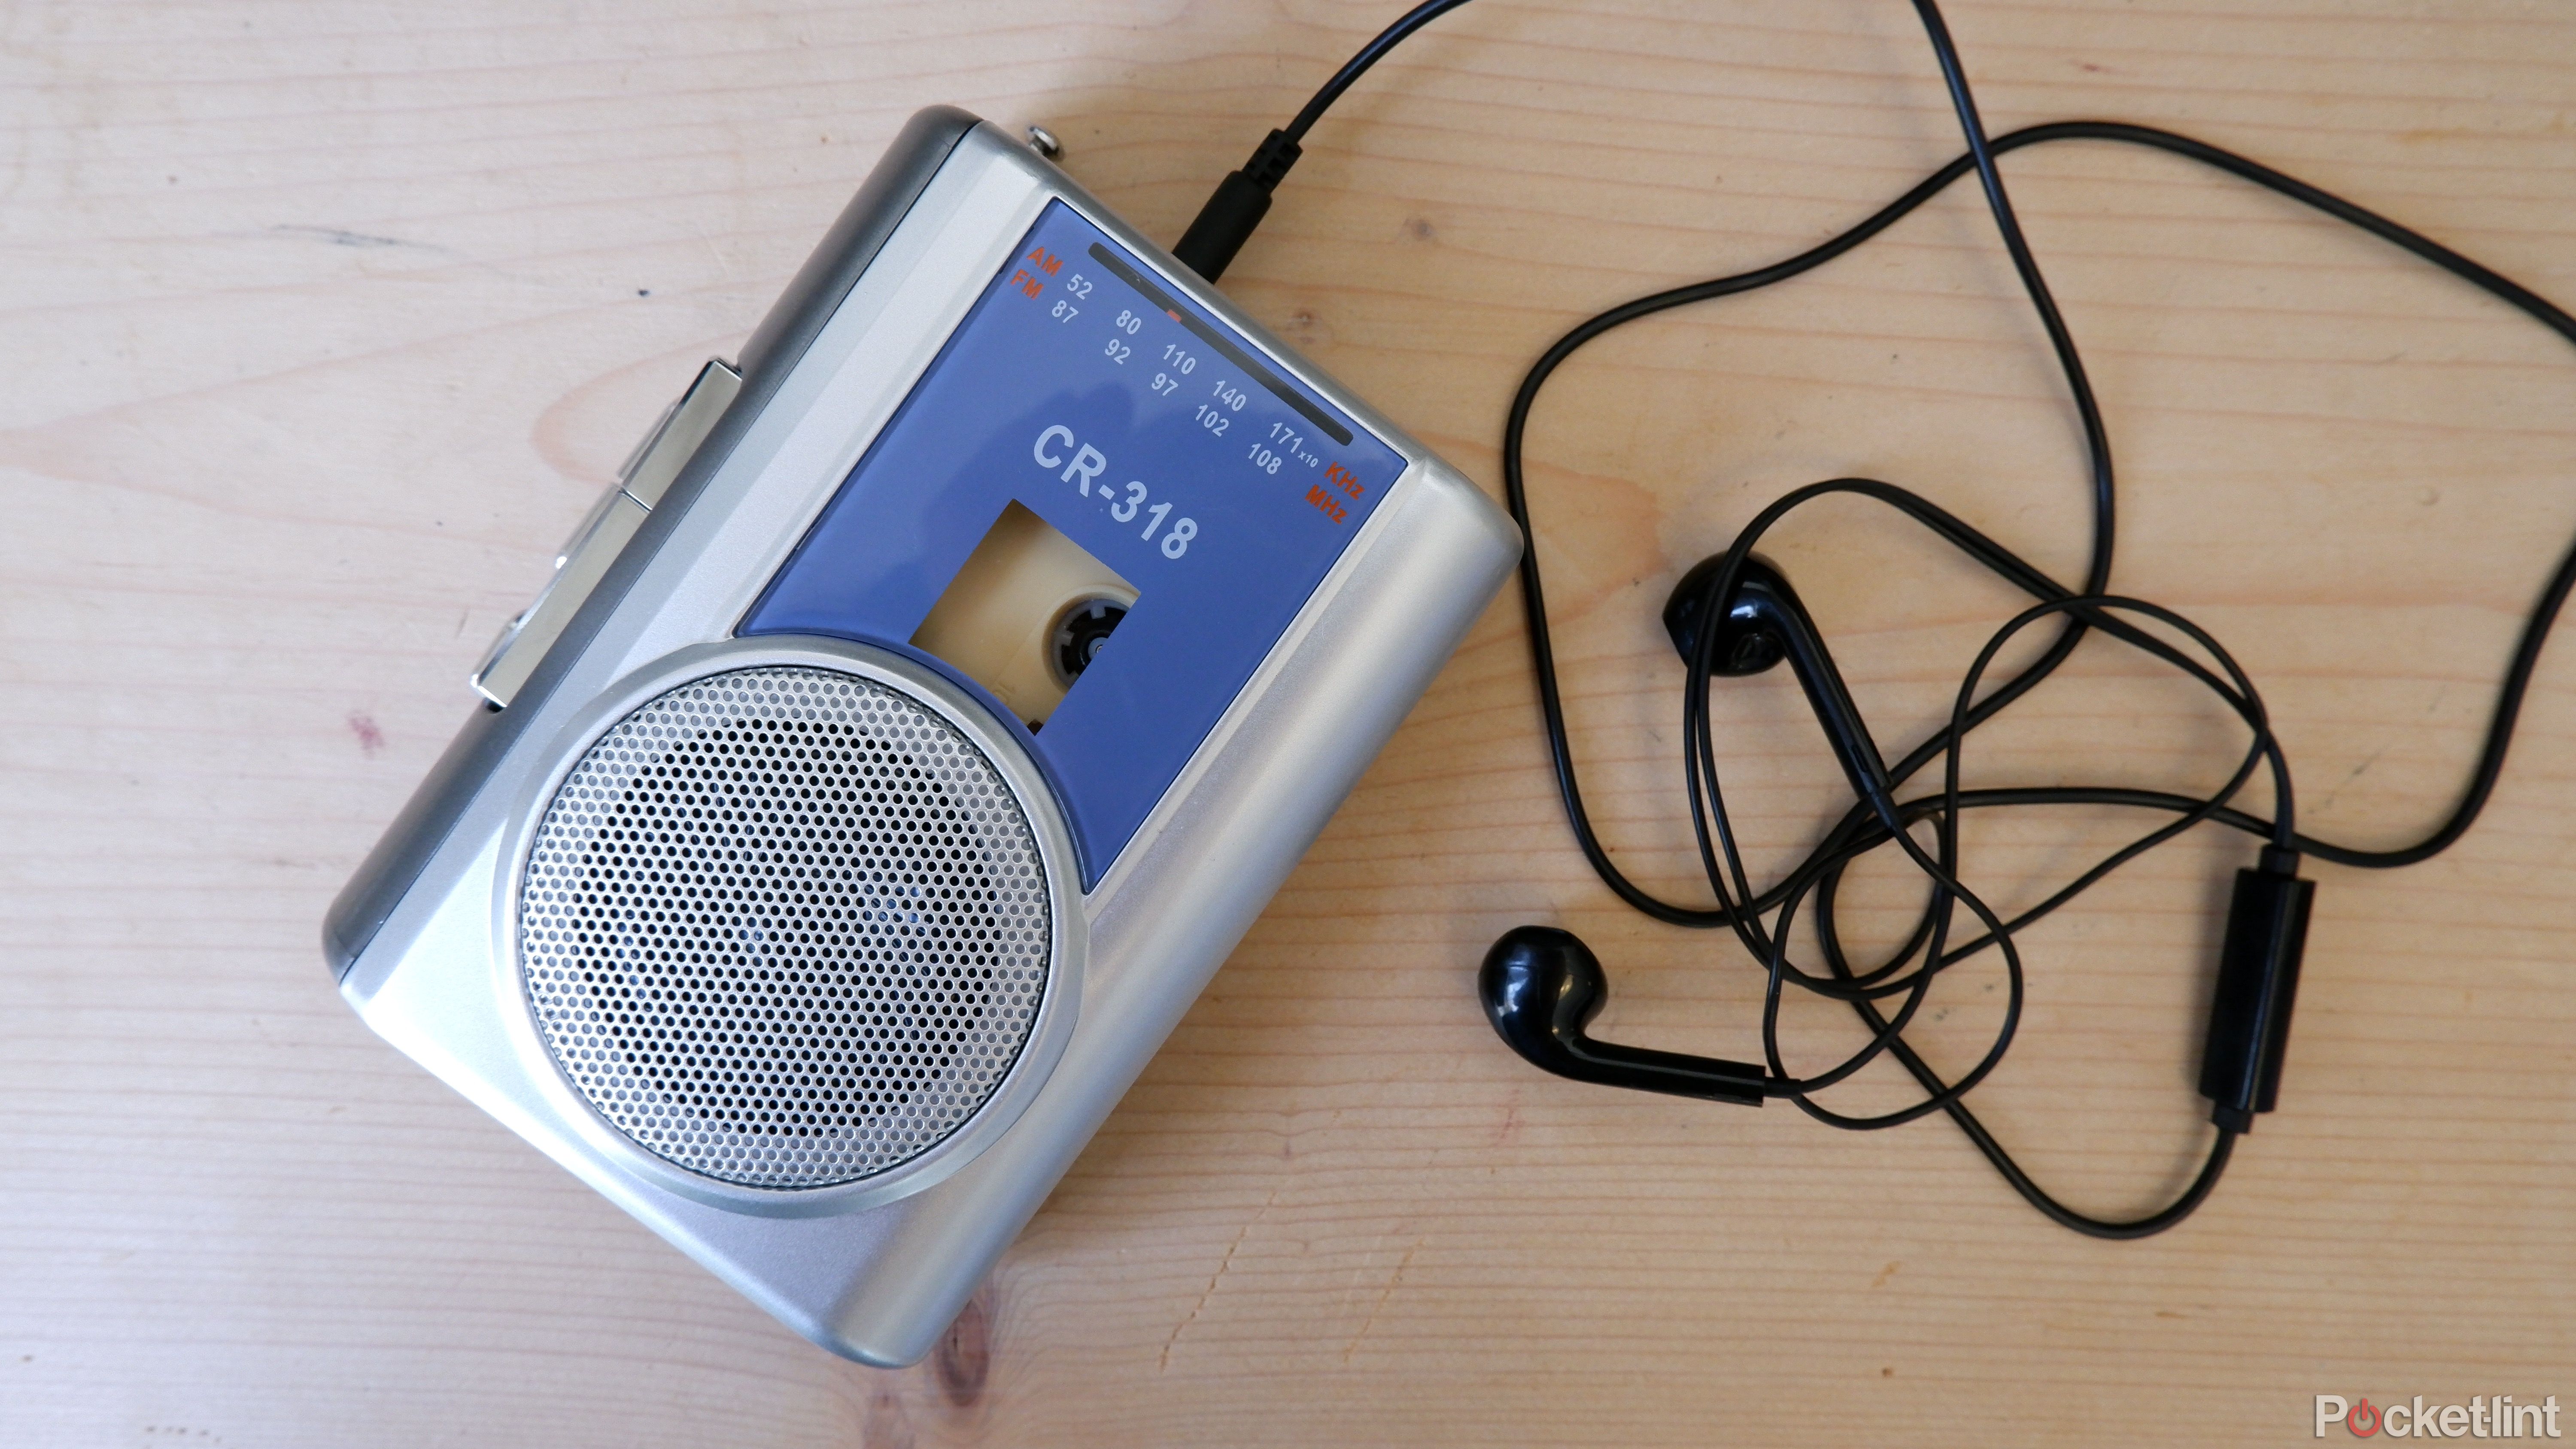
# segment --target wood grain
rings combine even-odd
[[[740,339],[910,110],[940,100],[1060,134],[1072,172],[1153,235],[1175,235],[1210,183],[1392,10],[1351,0],[189,4],[24,0],[0,12],[0,345],[0,1112],[0,1439],[14,1445],[1853,1444],[2279,1443],[2307,1437],[2311,1395],[2576,1397],[2576,690],[2562,647],[2543,667],[2496,804],[2456,851],[2410,872],[2321,878],[2287,1099],[2191,1225],[2140,1245],[2086,1242],[2042,1223],[1940,1122],[1879,1134],[1556,1083],[1499,1049],[1471,998],[1473,962],[1501,927],[1553,919],[1588,933],[1618,973],[1608,1035],[1743,1056],[1759,982],[1735,950],[1624,913],[1571,850],[1542,763],[1520,623],[1508,599],[1482,625],[932,1362],[887,1374],[811,1351],[374,1039],[332,995],[314,943],[321,910],[465,713],[461,675],[670,391]],[[2348,841],[2398,842],[2448,808],[2518,620],[2576,526],[2576,439],[2564,346],[2382,247],[2171,158],[2068,145],[2007,162],[2034,241],[2086,347],[2125,469],[2120,587],[2185,609],[2233,646],[2263,685],[2301,773],[2303,824]],[[1954,130],[1907,8],[1756,0],[1485,0],[1396,54],[1333,114],[1227,289],[1332,371],[1485,480],[1511,385],[1549,338],[1609,301],[1785,255],[1864,213],[1953,152]],[[1809,280],[1627,331],[1571,364],[1536,419],[1534,481],[1582,757],[1605,831],[1646,880],[1687,891],[1671,664],[1650,619],[1671,579],[1786,487],[1851,471],[1907,482],[2071,576],[2084,524],[2078,437],[1976,198],[1962,190]],[[1952,18],[1994,128],[2079,114],[2178,126],[2355,196],[2562,300],[2576,296],[2576,13],[2532,0],[1957,0]],[[2118,1213],[2170,1192],[2201,1140],[2190,1076],[2231,841],[2195,839],[2141,861],[2033,936],[2030,1018],[1979,1109],[2071,1201]],[[1831,505],[1776,540],[1886,739],[1915,738],[2010,599],[1866,507]],[[2109,653],[2089,656],[1976,751],[1984,781],[2210,779],[2231,736],[2209,704]],[[1725,762],[1756,851],[1784,860],[1835,810],[1835,774],[1784,680],[1725,691]],[[2009,902],[2135,822],[2079,814],[1978,827],[1971,864]],[[1929,1048],[1964,1061],[1995,1007],[1968,977]],[[1821,1061],[1850,1023],[1801,1006],[1791,1031]],[[1856,917],[1890,929],[1911,888],[1869,879]]]

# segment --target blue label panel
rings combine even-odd
[[[1007,504],[1023,504],[1136,586],[1139,600],[1029,744],[1063,797],[1089,889],[1129,840],[1401,472],[1402,457],[1296,381],[1239,334],[1164,285],[1147,267],[1060,201],[1050,204],[752,610],[742,634],[817,633],[903,648]]]

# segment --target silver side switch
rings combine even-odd
[[[584,536],[571,547],[545,589],[497,643],[484,666],[473,675],[473,687],[492,704],[507,707],[650,512],[643,505],[621,492],[614,495]]]
[[[528,608],[505,625],[470,679],[475,690],[494,706],[507,707],[598,583],[739,392],[740,372],[719,358],[707,362],[688,390],[668,408],[619,471],[620,487],[608,493],[583,521],[557,557],[555,575]]]
[[[658,505],[661,496],[702,443],[741,389],[740,373],[721,359],[711,359],[620,473],[623,491],[648,509]]]

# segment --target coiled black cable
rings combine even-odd
[[[2388,218],[2219,147],[2151,127],[2104,121],[2062,121],[1989,137],[1936,0],[1914,0],[1967,144],[1967,151],[1849,230],[1777,264],[1645,296],[1606,310],[1565,333],[1531,366],[1510,406],[1501,449],[1505,500],[1525,539],[1519,575],[1542,717],[1561,799],[1578,846],[1602,881],[1633,909],[1678,926],[1731,929],[1767,972],[1762,1034],[1771,1087],[1818,1120],[1853,1131],[1891,1127],[1939,1111],[1949,1116],[2019,1194],[2057,1223],[2094,1237],[2142,1238],[2180,1222],[2208,1196],[2230,1158],[2236,1133],[2220,1127],[2193,1182],[2167,1207],[2133,1220],[2101,1220],[2070,1210],[2039,1187],[1962,1101],[1999,1064],[2017,1032],[2025,983],[2015,936],[2139,854],[2197,825],[2214,822],[2264,837],[2274,846],[2349,866],[2386,869],[2427,860],[2460,839],[2492,795],[2546,639],[2576,579],[2576,545],[2556,567],[2535,602],[2502,680],[2477,762],[2451,815],[2410,846],[2373,850],[2319,840],[2296,831],[2291,773],[2253,683],[2215,639],[2169,609],[2107,594],[2115,549],[2116,494],[2111,444],[2075,340],[2023,235],[1997,160],[2025,146],[2084,140],[2151,147],[2225,171],[2364,230],[2466,281],[2576,344],[2576,318],[2516,283]],[[1708,649],[1691,662],[1684,704],[1685,786],[1712,907],[1666,901],[1633,882],[1614,862],[1584,806],[1561,698],[1525,476],[1525,435],[1532,408],[1555,371],[1585,344],[1623,325],[1675,308],[1756,290],[1796,277],[1852,251],[1972,172],[2056,358],[2085,439],[2092,507],[2090,554],[2081,585],[2071,589],[1921,496],[1877,479],[1843,478],[1799,488],[1766,508],[1740,532],[1711,582],[1711,598],[1725,598],[1759,540],[1788,514],[1819,497],[1853,493],[1897,510],[2036,599],[1994,634],[1960,685],[1950,720],[1894,762],[1856,776],[1861,796],[1815,848],[1767,889],[1753,887],[1725,807],[1710,721]],[[2164,661],[2211,689],[2249,728],[2248,749],[2227,782],[2204,796],[2089,785],[1966,789],[1960,781],[1967,737],[2049,676],[2094,631]],[[2005,921],[1957,877],[1959,819],[1967,810],[2066,805],[2119,806],[2175,817],[2110,853],[2036,905]],[[1954,1082],[1942,1079],[1903,1037],[1940,973],[1989,949],[2001,956],[2009,988],[2002,1021],[1984,1057]],[[1854,861],[1894,843],[1932,884],[1912,934],[1886,961],[1864,969],[1852,962],[1835,923],[1839,886]],[[1214,201],[1193,233],[1208,229],[1211,281],[1256,222],[1310,127],[1360,75],[1409,35],[1467,0],[1428,0],[1400,18],[1349,60],[1247,167],[1264,199],[1225,218]],[[1802,1078],[1789,1073],[1779,1046],[1778,1017],[1785,986],[1849,1003],[1870,1040],[1829,1070]],[[1841,1114],[1813,1099],[1884,1054],[1894,1057],[1926,1094],[1905,1108],[1868,1117]],[[2025,629],[2049,621],[2058,631],[2039,656],[1981,695],[1977,691],[2001,648]],[[1791,925],[1810,904],[1824,972],[1802,969],[1789,958]],[[2231,804],[2259,771],[2272,777],[2271,819]],[[1894,791],[1937,758],[1945,763],[1940,791],[1900,800]],[[1954,946],[1950,937],[1960,907],[1984,929]],[[2189,650],[2131,621],[2146,618],[2189,641]],[[1911,831],[1928,823],[1935,837],[1928,849]]]

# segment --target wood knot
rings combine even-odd
[[[991,1362],[991,1315],[985,1291],[980,1291],[964,1306],[941,1340],[934,1358],[936,1377],[949,1402],[960,1409],[974,1405],[980,1398],[988,1381]]]

